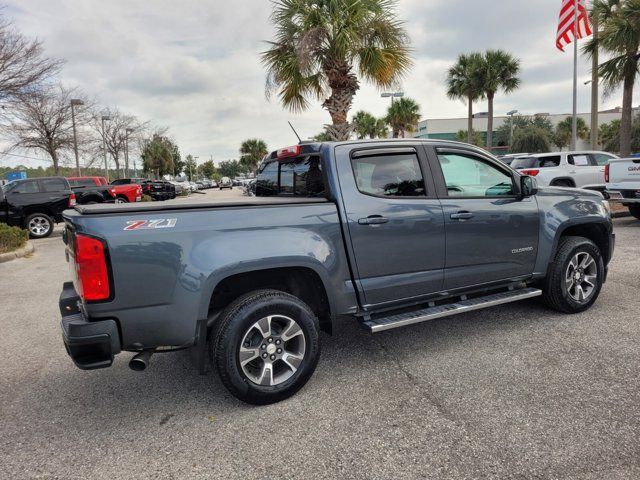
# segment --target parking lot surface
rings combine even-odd
[[[118,355],[112,368],[90,372],[78,370],[66,355],[61,339],[57,298],[63,282],[69,278],[59,231],[50,238],[38,241],[33,256],[0,265],[0,478],[245,478],[570,478],[597,479],[640,478],[640,279],[640,222],[631,218],[615,219],[617,246],[608,281],[593,309],[570,317],[552,312],[534,300],[428,322],[371,336],[353,322],[340,323],[333,337],[322,335],[322,357],[313,379],[293,399],[261,408],[243,404],[227,393],[215,374],[199,376],[187,352],[155,355],[145,373],[132,372],[127,366],[131,353]],[[237,189],[231,192],[207,191],[202,200],[241,195]]]

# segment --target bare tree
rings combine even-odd
[[[67,89],[59,85],[22,94],[17,95],[7,115],[7,122],[1,127],[10,143],[10,149],[19,149],[30,150],[48,154],[52,161],[56,174],[58,174],[60,161],[62,153],[72,151],[74,143],[71,107],[71,98],[82,98],[84,105],[76,107],[76,126],[80,127],[88,122],[90,103],[77,89]],[[80,145],[85,144],[86,138],[81,131],[78,140]]]
[[[100,136],[100,141],[104,135],[104,145],[106,146],[107,154],[114,160],[118,178],[120,177],[122,161],[124,164],[125,171],[129,171],[129,160],[126,154],[127,145],[138,144],[137,137],[141,137],[146,129],[147,124],[139,121],[135,116],[122,113],[115,107],[110,107],[94,113],[93,125],[95,130]],[[103,117],[109,119],[103,122]]]
[[[61,67],[64,61],[48,58],[43,55],[42,43],[38,40],[29,40],[17,31],[10,21],[0,17],[0,99],[5,100],[12,99],[23,94],[27,91],[32,91],[46,80],[57,73]]]

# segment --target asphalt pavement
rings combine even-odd
[[[290,400],[266,407],[247,406],[228,394],[215,375],[199,376],[187,352],[155,355],[145,373],[132,372],[127,366],[131,353],[118,355],[112,368],[88,372],[77,369],[68,358],[61,340],[57,299],[63,282],[69,279],[59,228],[51,238],[37,241],[35,254],[0,266],[0,478],[14,479],[223,478],[227,479],[468,478],[507,478],[640,479],[640,279],[640,220],[616,218],[617,245],[608,280],[596,305],[585,313],[568,316],[549,311],[537,301],[512,304],[372,335],[348,320],[339,325],[333,337],[322,335],[322,358],[309,384]],[[215,198],[240,195],[235,191],[205,193]]]

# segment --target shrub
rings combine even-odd
[[[4,253],[12,251],[24,246],[28,239],[28,231],[17,227],[11,227],[3,223],[0,223],[0,253]]]
[[[152,197],[148,195],[143,195],[141,201],[144,202],[149,202],[153,201]]]

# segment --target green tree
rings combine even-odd
[[[405,132],[412,133],[420,118],[420,107],[415,101],[409,98],[400,98],[399,100],[395,101],[389,106],[385,120],[392,128],[393,136],[395,138],[405,138]]]
[[[409,41],[402,22],[398,20],[395,11],[397,0],[274,0],[274,9],[271,16],[276,32],[270,49],[262,54],[262,60],[267,69],[267,92],[277,92],[283,106],[294,111],[301,111],[309,108],[309,98],[323,100],[322,106],[329,112],[333,123],[326,128],[333,140],[349,140],[352,128],[347,119],[353,98],[359,87],[359,77],[382,89],[395,85],[411,65]]]
[[[236,177],[240,174],[245,172],[244,166],[237,160],[227,160],[221,162],[218,167],[219,174],[223,177],[227,177],[232,178]]]
[[[151,172],[155,174],[156,178],[160,178],[162,175],[173,172],[174,165],[173,162],[173,153],[170,143],[166,141],[166,138],[155,134],[152,138],[145,141],[141,155],[143,162],[143,170],[146,172]]]
[[[603,81],[606,91],[611,92],[621,85],[623,90],[622,113],[620,128],[620,155],[624,157],[629,156],[631,152],[632,136],[632,113],[633,91],[639,73],[638,58],[640,47],[640,0],[597,0],[593,3],[591,15],[597,20],[599,28],[598,35],[593,37],[584,47],[584,51],[590,56],[598,49],[612,57],[598,66],[598,75]]]
[[[332,141],[332,138],[330,134],[329,134],[326,130],[326,129],[321,132],[313,137],[313,140],[317,142],[325,142]]]
[[[521,153],[525,152],[530,153],[545,153],[551,150],[549,136],[547,131],[535,125],[530,125],[519,129],[514,134],[513,143],[511,147],[511,153]]]
[[[482,134],[475,130],[472,133],[472,145],[478,146],[482,146],[484,142]],[[456,135],[456,140],[462,142],[468,143],[468,132],[465,130],[459,130]]]
[[[618,152],[620,145],[620,134],[621,120],[614,120],[606,124],[601,125],[599,129],[599,142],[604,150],[611,152]],[[632,135],[631,152],[640,152],[640,113],[634,117],[632,125]]]
[[[171,148],[174,171],[174,176],[177,176],[183,173],[186,163],[182,161],[180,152],[178,147],[173,141],[169,140],[171,144]]]
[[[380,118],[376,120],[375,137],[376,138],[387,138],[388,136],[388,132],[387,123],[385,119],[384,118]]]
[[[473,102],[483,98],[482,81],[481,74],[483,61],[483,57],[480,53],[460,54],[455,65],[449,68],[446,81],[448,97],[452,99],[460,99],[467,102],[468,110],[468,126],[467,131],[468,135],[467,142],[472,144],[473,120]]]
[[[255,170],[257,166],[262,159],[268,152],[266,143],[262,140],[254,138],[255,139],[248,139],[242,142],[240,149],[240,163],[245,167],[247,171],[251,171]]]
[[[480,68],[481,84],[481,89],[488,102],[488,114],[487,137],[486,146],[489,148],[493,146],[494,99],[497,92],[501,90],[506,94],[511,93],[519,87],[520,83],[518,76],[520,69],[520,62],[510,54],[501,50],[488,50],[482,57]]]
[[[212,160],[208,160],[198,166],[198,174],[207,179],[211,179],[215,177],[217,172],[217,168]]]
[[[570,144],[572,135],[572,117],[570,115],[557,124],[553,137],[553,142],[558,148],[562,149]],[[577,132],[578,138],[585,140],[589,138],[590,132],[589,128],[581,117],[577,117]]]
[[[193,181],[193,175],[197,173],[198,169],[197,163],[194,157],[190,154],[186,156],[184,164],[184,171],[189,181]]]
[[[371,114],[365,111],[360,110],[356,113],[353,118],[352,122],[357,139],[376,138],[377,132],[377,119]]]
[[[526,116],[520,115],[516,115],[505,122],[495,131],[495,136],[498,146],[509,146],[511,141],[511,122],[513,122],[513,129],[514,137],[518,130],[526,127],[533,126],[540,128],[545,132],[549,141],[553,138],[555,131],[552,123],[547,116],[543,115]]]

